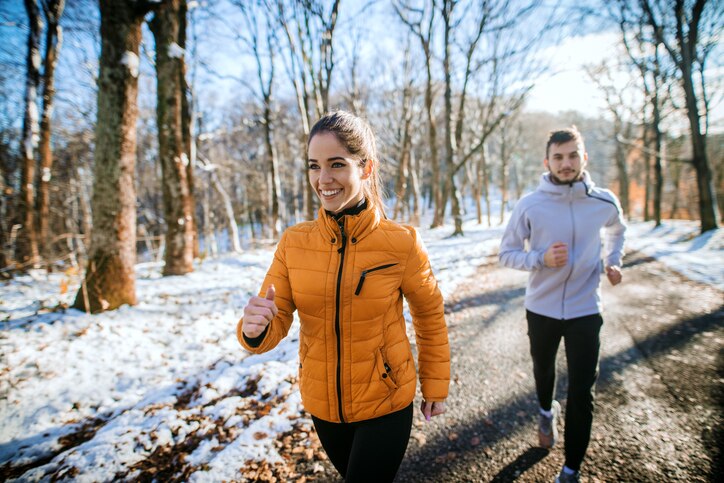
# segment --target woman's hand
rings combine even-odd
[[[275,289],[273,284],[268,287],[264,298],[257,296],[252,297],[244,309],[243,313],[242,332],[249,338],[255,338],[262,334],[269,324],[278,313],[278,309],[274,301],[275,295]]]
[[[426,421],[430,421],[431,417],[433,417],[442,414],[446,411],[444,402],[428,402],[423,400],[421,406],[421,411],[425,417]]]

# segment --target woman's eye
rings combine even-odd
[[[315,170],[319,169],[319,165],[318,165],[315,163],[311,163],[309,164],[308,165],[308,169],[311,170]]]
[[[345,167],[346,165],[343,163],[340,162],[336,162],[332,164],[332,167],[335,168]]]

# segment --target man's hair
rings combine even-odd
[[[570,127],[550,132],[546,146],[546,159],[548,158],[550,146],[554,144],[557,145],[571,141],[575,141],[578,143],[584,144],[583,138],[579,130],[575,125],[571,125]]]

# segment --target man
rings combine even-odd
[[[555,360],[561,338],[564,342],[568,364],[569,381],[565,422],[565,464],[555,482],[578,482],[580,469],[590,438],[593,409],[594,387],[598,374],[599,334],[602,323],[599,280],[603,270],[612,285],[620,283],[622,276],[620,267],[626,227],[617,198],[608,190],[596,188],[585,168],[588,158],[580,131],[573,127],[551,132],[547,143],[544,164],[548,172],[544,173],[536,190],[522,198],[515,207],[501,243],[500,260],[505,267],[531,271],[526,291],[525,305],[536,390],[540,406],[539,427],[539,443],[544,448],[552,448],[558,437],[557,428],[560,406],[554,399],[556,368]],[[605,231],[603,261],[601,255],[601,229]]]

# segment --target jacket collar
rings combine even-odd
[[[343,224],[346,238],[351,244],[355,244],[361,240],[379,226],[381,217],[374,204],[368,202],[366,207],[360,212],[356,214],[349,214],[341,217],[339,221],[332,215],[328,213],[321,206],[318,212],[317,222],[322,233],[326,234],[329,241],[333,244],[341,244],[341,234],[340,227],[338,223]]]
[[[582,180],[560,185],[552,182],[550,178],[550,173],[547,172],[542,174],[540,180],[538,190],[556,196],[569,196],[573,198],[585,198],[591,191],[595,185],[588,172],[584,170]]]

